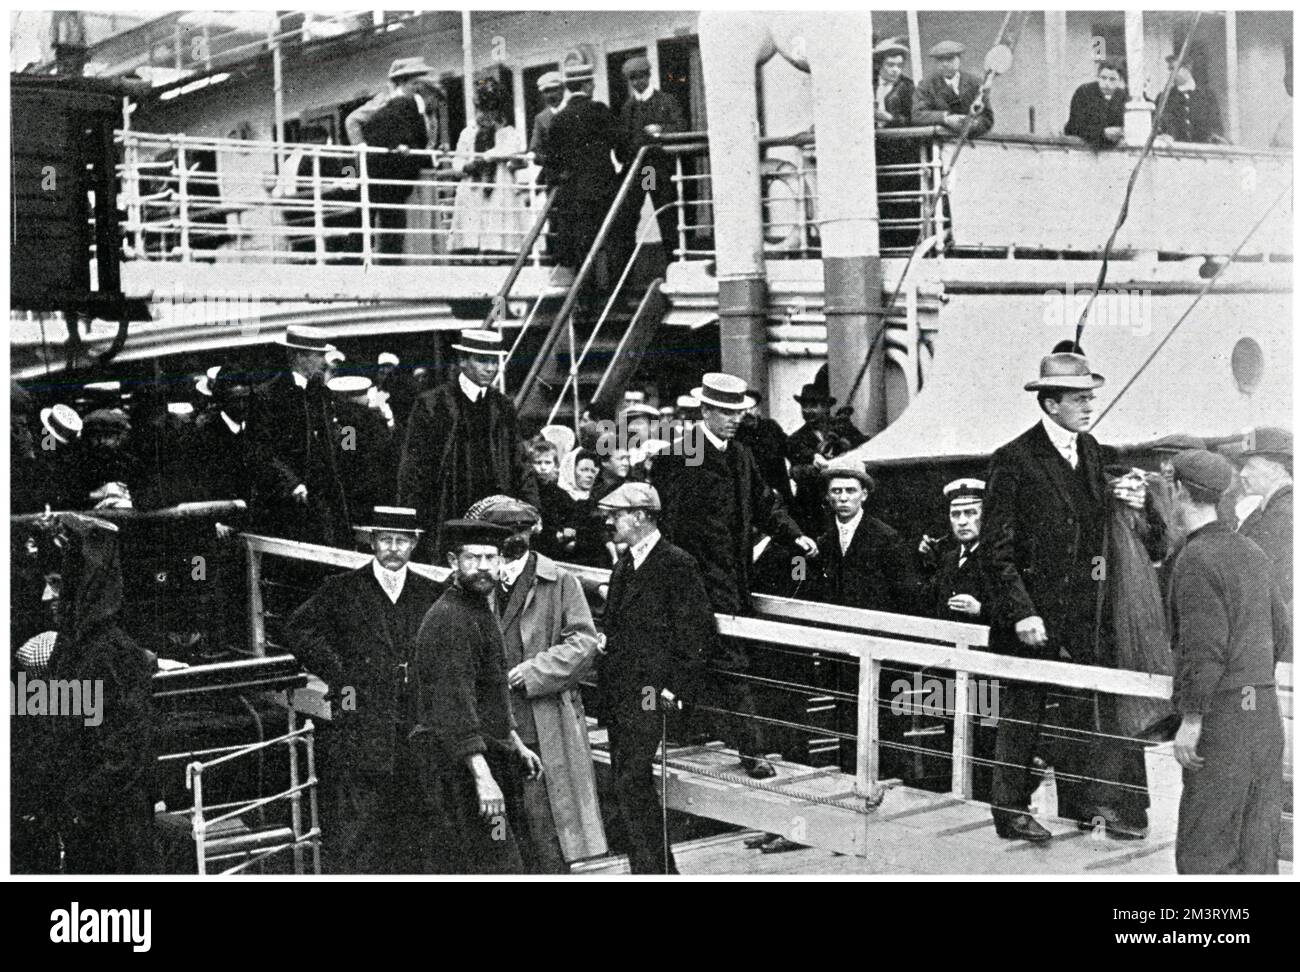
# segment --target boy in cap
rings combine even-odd
[[[922,80],[916,88],[912,124],[923,126],[942,126],[955,134],[961,132],[980,93],[981,83],[979,78],[961,70],[961,60],[966,48],[959,42],[944,40],[934,45],[928,53],[938,66],[936,71]],[[990,99],[985,95],[981,113],[972,119],[969,135],[973,138],[987,133],[993,127],[994,119]]]
[[[1228,460],[1204,450],[1193,450],[1172,458],[1176,511],[1188,534],[1172,570],[1169,600],[1170,633],[1175,665],[1174,702],[1183,719],[1174,741],[1175,757],[1184,769],[1175,858],[1179,873],[1277,874],[1284,787],[1283,768],[1284,736],[1275,687],[1275,665],[1291,655],[1291,629],[1288,609],[1270,578],[1270,562],[1259,548],[1218,521],[1215,505],[1233,480]]]

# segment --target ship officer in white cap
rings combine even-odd
[[[931,571],[929,605],[935,617],[972,623],[987,623],[985,609],[987,599],[982,563],[980,538],[985,482],[979,479],[965,478],[952,481],[944,487],[953,544],[924,535],[919,548],[923,565]]]

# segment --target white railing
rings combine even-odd
[[[404,264],[509,263],[514,259],[544,201],[544,188],[536,182],[531,155],[467,155],[439,150],[397,152],[379,148],[251,141],[119,131],[122,159],[118,169],[126,218],[123,226],[125,259],[152,261],[329,264]],[[371,175],[400,154],[424,162],[414,181]],[[465,177],[464,169],[470,161],[486,162],[494,171],[492,181]],[[543,246],[539,241],[530,259],[540,264]]]

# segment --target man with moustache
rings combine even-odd
[[[1245,449],[1238,454],[1242,487],[1246,495],[1260,497],[1260,503],[1237,528],[1239,533],[1259,546],[1268,557],[1273,568],[1272,577],[1286,603],[1290,606],[1293,596],[1293,526],[1292,433],[1280,428],[1264,427],[1252,430],[1246,437]]]
[[[428,865],[431,873],[519,873],[525,870],[514,831],[526,819],[520,789],[520,771],[533,780],[542,776],[542,760],[520,740],[511,706],[502,633],[490,601],[500,578],[500,549],[511,531],[491,523],[458,518],[442,525],[447,561],[453,572],[451,586],[427,613],[417,633],[414,656],[418,723],[410,737],[421,762],[432,850]]]
[[[522,781],[524,819],[513,821],[526,869],[531,873],[567,874],[571,862],[605,854],[606,848],[580,682],[594,665],[603,640],[597,633],[579,579],[530,548],[532,538],[542,525],[537,509],[507,496],[492,496],[473,505],[466,518],[492,523],[512,532],[502,544],[500,576],[491,601],[500,621],[506,656],[507,675],[518,732],[525,745],[539,754],[545,771],[542,778]]]
[[[949,506],[949,519],[953,544],[941,551],[941,541],[928,536],[923,536],[919,549],[923,569],[930,575],[926,584],[926,607],[931,616],[941,619],[971,623],[987,623],[989,597],[986,591],[984,573],[981,566],[982,549],[980,541],[985,485],[983,479],[963,478],[947,483],[943,492]]]
[[[328,578],[318,591],[292,614],[288,627],[290,647],[303,666],[326,682],[332,717],[321,735],[325,794],[322,829],[327,872],[345,874],[410,872],[426,852],[420,842],[426,835],[416,761],[407,739],[415,725],[414,642],[424,617],[443,592],[444,585],[409,571],[408,563],[421,533],[415,509],[375,506],[366,524],[355,530],[369,545],[375,557],[362,567]]]

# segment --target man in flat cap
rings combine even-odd
[[[246,428],[260,468],[257,478],[258,507],[254,517],[256,527],[278,537],[350,548],[350,519],[339,470],[334,430],[334,406],[324,384],[327,378],[326,354],[335,349],[322,329],[291,324],[279,343],[286,349],[288,368],[254,389]]]
[[[482,521],[459,519],[444,523],[440,532],[452,574],[451,585],[426,615],[417,633],[414,660],[417,682],[417,725],[411,737],[424,771],[433,852],[427,868],[433,873],[521,873],[524,869],[515,834],[525,821],[520,774],[535,778],[542,774],[541,760],[520,740],[512,710],[501,628],[490,604],[500,578],[500,549],[511,534],[509,529]]]
[[[552,249],[558,267],[552,279],[557,286],[570,284],[592,246],[617,190],[618,182],[611,156],[618,144],[618,128],[616,116],[606,104],[593,100],[594,74],[591,64],[572,62],[565,65],[565,81],[568,94],[563,109],[552,120],[547,139],[544,181],[555,188],[555,200],[552,211],[555,218]]]
[[[1093,665],[1114,664],[1114,635],[1110,602],[1103,598],[1111,496],[1104,470],[1114,459],[1087,431],[1093,420],[1094,391],[1105,382],[1080,354],[1059,351],[1041,359],[1039,377],[1024,386],[1037,395],[1042,420],[993,454],[983,510],[983,564],[990,596],[991,650],[1004,654]],[[1146,783],[1142,750],[1120,745],[1111,726],[1114,697],[1062,697],[1057,708],[1059,726],[1074,743],[1060,745],[1055,759],[1062,817],[1077,819],[1082,826],[1104,826],[1108,837],[1137,840],[1145,835]],[[1052,835],[1028,813],[1029,799],[1037,784],[1031,769],[1052,690],[1042,684],[1016,683],[1001,686],[992,812],[1000,837],[1042,842]],[[1163,556],[1163,526],[1142,486],[1132,487],[1123,479],[1114,489],[1114,498],[1146,513],[1148,549]]]
[[[716,623],[697,560],[662,536],[658,524],[661,508],[659,492],[645,483],[627,483],[600,500],[600,507],[616,543],[626,547],[611,576],[604,623],[607,641],[598,676],[601,719],[609,728],[614,809],[625,830],[632,873],[678,873],[663,825],[653,774],[653,760],[661,739],[665,714],[677,711],[677,702],[700,702],[703,664],[717,640]]]
[[[443,593],[444,585],[410,570],[408,565],[422,530],[414,509],[376,505],[355,533],[370,547],[374,557],[362,567],[329,577],[291,616],[287,628],[289,647],[304,667],[327,683],[331,717],[320,732],[323,789],[322,824],[326,869],[330,874],[411,873],[427,853],[421,841],[427,838],[417,762],[407,740],[415,724],[415,675],[413,668],[416,635],[427,612]]]
[[[928,55],[936,62],[937,70],[916,86],[912,124],[942,126],[955,134],[962,131],[980,93],[981,83],[979,78],[961,70],[961,60],[966,48],[958,42],[946,40],[932,46]],[[987,95],[983,98],[982,111],[971,120],[969,135],[976,138],[992,129],[994,118],[991,104]]]
[[[404,92],[404,87],[419,79],[428,78],[432,70],[423,57],[396,58],[391,64],[386,87],[367,102],[350,113],[344,122],[349,144],[354,145],[362,144],[366,141],[363,131],[364,126],[388,101]]]
[[[543,74],[537,81],[537,88],[544,102],[544,106],[533,119],[533,125],[528,150],[534,157],[534,163],[545,169],[550,125],[564,103],[565,91],[563,78],[559,72],[551,71]]]
[[[457,376],[419,397],[408,420],[398,477],[398,502],[421,509],[432,556],[439,547],[441,524],[453,516],[458,516],[478,500],[494,494],[510,495],[536,506],[538,501],[536,482],[520,435],[513,403],[493,386],[504,354],[501,334],[496,331],[470,329],[462,330],[452,348],[458,353]]]
[[[653,467],[653,482],[663,502],[661,525],[667,537],[696,559],[701,568],[714,612],[743,615],[751,610],[752,553],[755,531],[770,535],[775,543],[797,547],[799,555],[816,557],[817,545],[784,510],[778,494],[764,481],[750,450],[734,440],[742,417],[755,403],[744,380],[724,373],[708,373],[692,395],[701,402],[702,420],[693,432],[699,447],[662,456]],[[760,779],[774,775],[775,769],[764,759],[764,735],[757,721],[743,717],[756,711],[747,681],[732,681],[725,686],[730,708],[740,715],[733,734],[743,766],[750,775]],[[721,639],[719,665],[728,671],[748,672],[751,666],[746,648],[736,639]]]
[[[566,874],[572,862],[605,854],[606,848],[580,682],[594,667],[601,643],[579,579],[530,547],[541,521],[536,508],[507,496],[492,496],[475,503],[466,516],[509,529],[511,535],[502,542],[500,576],[491,601],[501,624],[507,672],[517,729],[523,744],[539,755],[545,771],[540,779],[522,781],[523,819],[513,821],[525,866],[530,873]]]
[[[1292,434],[1284,429],[1263,427],[1251,431],[1246,437],[1243,450],[1238,455],[1241,482],[1246,495],[1260,497],[1259,504],[1238,527],[1238,532],[1258,545],[1269,558],[1272,565],[1272,577],[1287,604],[1291,605],[1293,597],[1293,523]]]
[[[77,466],[70,469],[73,486],[67,494],[74,510],[133,508],[132,493],[138,492],[144,478],[143,471],[130,448],[132,426],[127,414],[121,408],[102,408],[90,412],[83,421]]]
[[[1289,610],[1271,577],[1271,565],[1259,548],[1218,521],[1215,506],[1232,481],[1232,469],[1225,458],[1201,449],[1177,454],[1172,461],[1176,512],[1187,530],[1187,539],[1173,566],[1169,599],[1170,634],[1175,664],[1174,701],[1182,721],[1174,741],[1174,753],[1183,770],[1176,848],[1176,866],[1180,874],[1277,874],[1284,795],[1283,755],[1285,738],[1276,693],[1275,664],[1290,657],[1292,637]]]

